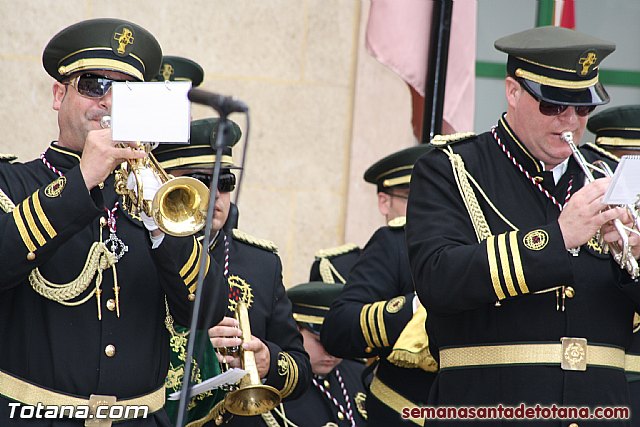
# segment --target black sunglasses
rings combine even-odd
[[[230,173],[224,173],[220,175],[218,183],[218,190],[222,193],[227,193],[233,191],[235,188],[236,182],[236,178],[234,174],[229,172]],[[211,174],[199,173],[197,172],[192,173],[183,175],[188,176],[197,179],[203,183],[208,187],[210,187],[212,176]]]
[[[557,104],[549,102],[542,100],[534,93],[523,83],[519,82],[522,87],[524,88],[527,93],[539,102],[539,109],[540,113],[546,116],[557,116],[561,114],[566,111],[568,107],[574,107],[576,114],[581,117],[585,117],[589,115],[596,107],[595,105],[586,105],[574,106]]]
[[[68,84],[74,87],[79,94],[88,98],[101,98],[107,94],[111,87],[113,82],[120,82],[126,80],[118,80],[90,73],[86,73],[77,76],[73,79],[65,84]]]

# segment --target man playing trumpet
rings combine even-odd
[[[508,54],[505,88],[507,111],[490,132],[466,138],[436,137],[432,142],[440,148],[418,160],[413,172],[407,222],[407,245],[417,292],[428,313],[427,325],[433,352],[441,367],[430,393],[429,404],[440,406],[525,406],[602,407],[625,407],[630,403],[624,374],[625,350],[631,339],[633,314],[640,301],[638,278],[633,278],[606,254],[597,233],[608,243],[620,240],[610,223],[616,218],[629,225],[630,219],[621,209],[609,208],[600,202],[611,180],[606,178],[585,184],[585,175],[561,135],[568,130],[578,142],[583,134],[590,111],[610,99],[597,79],[600,62],[616,48],[613,44],[569,29],[541,26],[496,40],[495,48]],[[575,414],[551,421],[557,425],[588,425]],[[639,237],[629,236],[634,258],[640,256]],[[606,157],[580,149],[589,162]],[[623,412],[612,425],[625,425]],[[475,425],[497,425],[496,419]],[[437,420],[426,425],[440,425]]]
[[[0,349],[0,425],[22,426],[81,425],[92,416],[82,408],[117,404],[147,407],[148,412],[124,413],[122,426],[166,426],[170,423],[163,409],[165,380],[168,364],[168,336],[163,321],[170,316],[180,323],[189,325],[198,270],[201,261],[208,264],[203,293],[209,303],[205,311],[213,325],[223,318],[227,291],[221,270],[193,237],[175,238],[163,234],[148,216],[144,223],[127,212],[114,188],[114,171],[123,161],[142,158],[146,154],[111,139],[111,129],[101,129],[101,119],[111,112],[113,81],[149,81],[159,67],[162,55],[159,43],[146,29],[122,19],[95,19],[77,23],[60,31],[48,44],[43,53],[43,66],[53,78],[53,108],[58,114],[59,136],[39,158],[26,163],[0,163]],[[51,408],[50,416],[61,404],[77,410],[55,419],[37,420],[21,419],[23,406]],[[100,425],[111,425],[110,420],[98,420]],[[211,326],[200,321],[201,327]]]

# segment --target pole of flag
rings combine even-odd
[[[442,126],[449,47],[453,6],[453,0],[434,0],[430,41],[431,47],[427,65],[426,88],[424,103],[421,142],[427,143],[437,134],[442,133]]]

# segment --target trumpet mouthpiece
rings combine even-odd
[[[565,131],[561,133],[561,139],[566,142],[573,141],[573,133],[570,131]]]
[[[100,121],[101,128],[105,129],[111,127],[111,116],[107,115],[104,116],[103,115]]]

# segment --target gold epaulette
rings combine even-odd
[[[583,145],[584,147],[604,156],[614,161],[619,162],[620,162],[620,158],[609,151],[593,143],[589,142]]]
[[[346,243],[346,244],[339,246],[331,248],[323,249],[318,250],[314,255],[316,259],[326,258],[333,257],[345,254],[353,251],[359,249],[359,246],[353,243]]]
[[[433,139],[429,142],[436,147],[441,147],[449,145],[476,136],[475,132],[461,132],[452,134],[444,135],[435,135]]]
[[[405,226],[406,224],[406,216],[401,216],[393,219],[388,222],[387,225],[391,228],[401,228]]]
[[[10,162],[17,159],[17,156],[12,154],[6,154],[0,153],[0,161],[3,161]]]
[[[274,253],[277,253],[278,249],[276,244],[270,240],[262,239],[257,238],[237,229],[233,229],[233,235],[234,239],[238,240],[256,247],[267,250]]]

